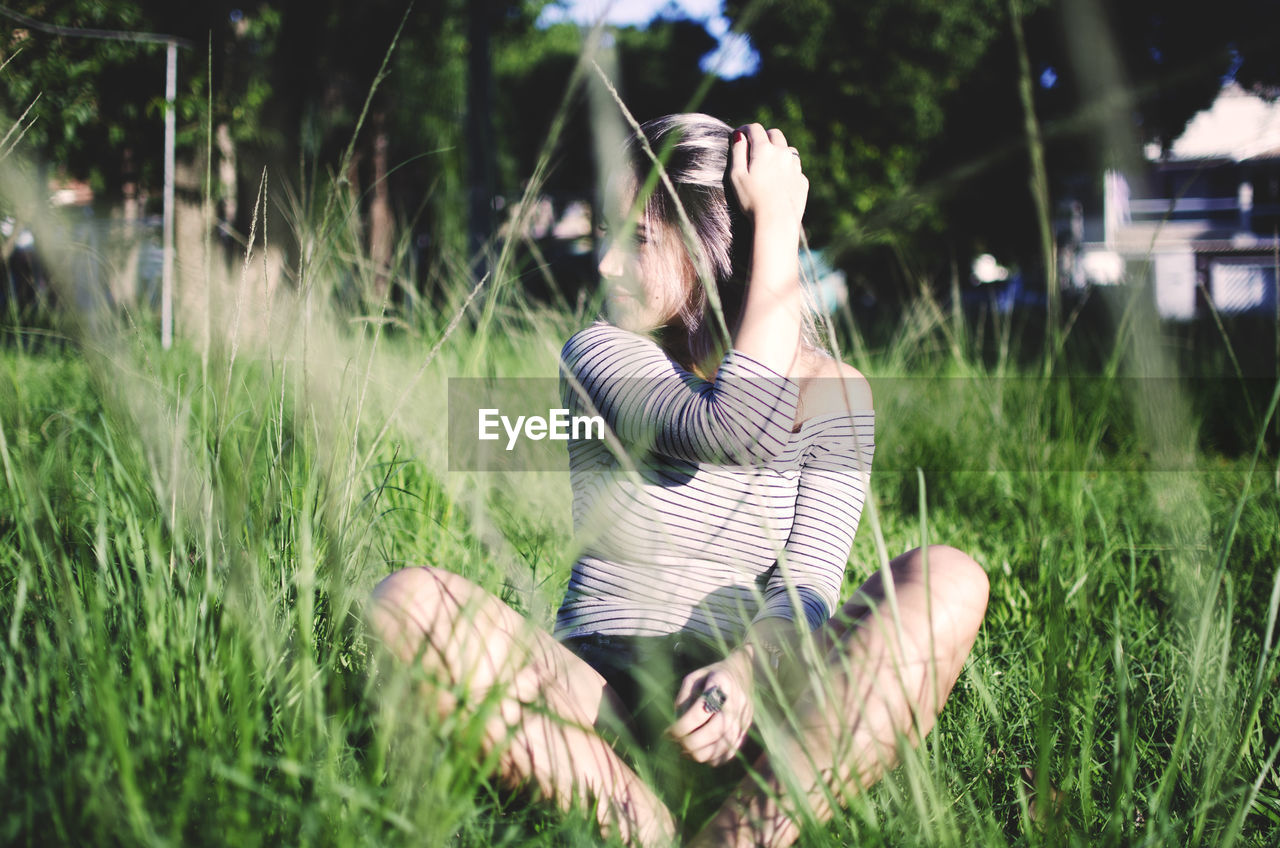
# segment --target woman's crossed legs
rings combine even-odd
[[[422,664],[429,682],[424,696],[442,719],[457,710],[490,707],[484,730],[486,753],[497,753],[501,781],[512,788],[530,786],[565,811],[574,803],[595,804],[600,828],[634,845],[670,845],[675,836],[675,821],[661,801],[593,728],[614,705],[602,676],[502,601],[461,576],[437,568],[405,568],[382,581],[374,590],[370,618],[373,628],[391,652],[404,662]]]
[[[882,572],[875,573],[816,636],[815,652],[820,673],[813,676],[805,665],[782,681],[785,696],[793,707],[791,718],[772,722],[774,732],[766,735],[766,753],[691,843],[696,846],[785,846],[800,835],[796,811],[801,802],[818,822],[832,816],[831,800],[866,789],[897,762],[898,743],[904,737],[915,743],[932,729],[973,645],[986,609],[989,585],[984,570],[965,554],[943,545],[909,551],[891,562],[892,586],[887,585]]]
[[[784,787],[799,787],[809,808],[820,821],[833,813],[829,800],[867,787],[895,762],[900,737],[914,739],[929,732],[971,649],[986,608],[988,583],[984,571],[964,553],[942,546],[914,551],[892,561],[892,590],[877,572],[816,637],[814,654],[821,673],[792,675],[784,682],[793,717],[766,734],[767,752],[693,841],[697,845],[788,845],[799,833]],[[671,844],[677,824],[661,800],[594,729],[618,707],[601,675],[494,596],[459,576],[439,569],[413,568],[394,573],[375,588],[370,619],[377,634],[402,662],[421,663],[434,683],[424,697],[442,717],[458,709],[494,704],[484,729],[488,750],[499,753],[500,778],[511,787],[531,785],[562,810],[576,802],[595,805],[601,829],[637,846]]]

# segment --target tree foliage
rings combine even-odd
[[[621,94],[639,120],[692,107],[738,123],[757,120],[785,128],[813,176],[810,235],[840,263],[882,270],[906,257],[931,271],[979,243],[1015,253],[1034,251],[1025,135],[1010,14],[1016,10],[1023,25],[1050,176],[1056,196],[1086,194],[1102,167],[1133,155],[1142,141],[1170,142],[1193,113],[1208,104],[1229,72],[1244,85],[1280,85],[1280,7],[1271,0],[1223,0],[1212,8],[1143,0],[1111,5],[1095,0],[729,0],[725,11],[761,53],[760,72],[751,78],[705,84],[697,62],[714,44],[697,22],[666,19],[612,31]],[[56,25],[173,33],[194,44],[180,56],[179,155],[198,160],[211,128],[227,126],[244,195],[251,193],[265,167],[294,203],[330,179],[346,181],[368,215],[376,197],[433,257],[465,253],[470,163],[493,156],[491,191],[519,195],[544,150],[557,109],[568,94],[568,122],[553,145],[548,192],[590,198],[595,182],[586,100],[571,84],[584,36],[576,25],[535,26],[547,0],[439,0],[409,4],[408,0],[250,0],[70,0],[56,4],[18,3],[16,10]],[[159,183],[164,58],[163,47],[47,36],[0,18],[0,48],[9,64],[0,74],[0,106],[13,116],[38,97],[28,150],[111,193],[131,168],[142,182]],[[493,76],[489,113],[494,143],[478,147],[467,139],[469,27],[479,19],[490,34]],[[250,204],[241,203],[235,224],[246,230]],[[385,59],[387,76],[367,99]],[[349,148],[352,165],[336,173]]]
[[[7,18],[0,18],[0,62],[8,63],[0,74],[0,108],[12,118],[34,104],[30,117],[35,118],[24,143],[41,153],[44,161],[75,175],[88,177],[100,187],[116,184],[120,151],[129,146],[138,152],[138,161],[150,161],[161,146],[162,137],[157,133],[146,134],[156,103],[164,99],[164,45],[68,37],[44,33]],[[65,27],[146,31],[152,24],[139,4],[113,0],[73,0],[50,7],[45,4],[16,4],[14,10],[49,24]],[[105,152],[115,153],[110,163],[103,161]]]
[[[818,0],[782,0],[772,3],[731,2],[727,12],[745,28],[763,58],[757,86],[763,120],[786,128],[820,177],[810,190],[816,239],[847,247],[883,243],[930,223],[930,206],[912,199],[920,164],[950,125],[945,105],[999,35],[1003,16],[998,0],[897,0],[872,4]]]
[[[1016,11],[1023,27],[1053,196],[1089,200],[1104,167],[1139,157],[1143,142],[1171,143],[1195,112],[1208,106],[1230,72],[1243,84],[1274,88],[1280,81],[1280,7],[1267,0],[1228,0],[1213,7],[1143,0],[1112,5],[1093,0],[879,0],[730,0],[726,10],[762,54],[760,74],[745,85],[761,104],[760,118],[785,128],[805,153],[808,169],[819,176],[811,190],[811,226],[817,243],[831,245],[843,263],[884,270],[907,263],[923,276],[947,277],[946,266],[976,247],[996,248],[1027,261],[1038,249],[1029,179],[1025,117],[1017,92],[1020,71],[1010,16]],[[866,263],[885,244],[893,247],[891,262]]]
[[[595,168],[579,166],[594,161],[590,120],[583,86],[570,87],[584,47],[585,34],[577,25],[564,23],[537,30],[526,21],[514,27],[510,18],[496,45],[494,60],[499,95],[495,117],[503,144],[503,178],[508,189],[515,188],[531,173],[552,128],[552,120],[563,96],[569,92],[568,123],[555,142],[549,186],[555,192],[590,197],[595,188]],[[716,43],[699,23],[682,19],[660,19],[645,27],[622,27],[610,33],[611,50],[618,61],[615,83],[628,110],[640,121],[688,108],[713,109],[706,101],[691,103],[700,75],[698,62]]]

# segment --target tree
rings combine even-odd
[[[749,35],[762,56],[759,77],[746,83],[764,105],[763,118],[786,128],[804,152],[810,172],[821,175],[811,190],[811,229],[816,242],[835,246],[838,260],[883,275],[905,260],[920,277],[946,279],[951,262],[966,264],[969,252],[980,243],[1029,264],[1040,249],[1028,180],[1027,138],[1018,90],[1020,70],[1009,10],[1019,9],[1053,196],[1087,194],[1106,165],[1138,157],[1143,142],[1169,143],[1197,110],[1209,104],[1230,71],[1244,84],[1277,85],[1280,7],[1266,0],[1225,0],[1212,8],[1147,0],[1116,4],[1078,0],[880,0],[870,3],[841,0],[730,1],[726,11]],[[874,261],[883,245],[894,246],[892,261]]]
[[[502,171],[505,184],[511,188],[532,171],[550,128],[553,110],[567,91],[572,93],[570,123],[557,141],[556,162],[582,163],[593,161],[590,115],[586,111],[586,100],[581,88],[570,92],[571,78],[584,48],[584,33],[577,25],[565,23],[539,30],[529,26],[511,26],[509,20],[495,46],[495,72],[499,94],[495,116],[506,144]],[[697,62],[715,43],[698,22],[681,19],[658,19],[646,27],[622,27],[609,30],[609,39],[618,59],[617,79],[612,80],[629,110],[641,121],[690,107],[715,110],[716,99],[690,104],[701,74]],[[549,183],[554,190],[589,197],[594,192],[597,176],[592,168],[558,168]]]
[[[455,265],[465,250],[465,219],[462,182],[466,152],[460,129],[464,105],[466,51],[464,5],[458,0],[412,5],[405,0],[376,0],[362,5],[357,14],[348,2],[283,0],[283,23],[272,68],[277,94],[271,109],[273,125],[300,147],[301,157],[313,171],[298,176],[312,189],[324,179],[324,168],[337,168],[358,129],[346,173],[331,175],[347,187],[367,218],[365,245],[382,281],[389,270],[392,219],[415,229],[429,246],[428,265],[437,268]],[[385,62],[386,79],[377,81]],[[280,162],[291,173],[297,166]]]
[[[0,76],[0,108],[12,118],[34,103],[31,115],[34,119],[24,144],[36,153],[39,160],[88,178],[97,189],[116,188],[135,166],[151,174],[150,162],[158,162],[162,139],[150,107],[164,95],[164,45],[52,35],[6,17],[0,19],[0,62],[8,63]],[[147,31],[153,24],[136,3],[74,0],[51,10],[36,4],[19,5],[17,12],[60,27]]]
[[[1041,125],[1053,197],[1100,201],[1101,175],[1105,168],[1132,166],[1141,159],[1143,144],[1170,145],[1197,111],[1209,106],[1229,74],[1245,85],[1273,89],[1280,80],[1276,59],[1280,31],[1276,4],[1247,0],[1223,0],[1209,16],[1204,9],[1144,0],[1121,4],[1058,0],[1028,8],[1023,22],[1035,92],[1035,110]],[[1014,92],[1018,63],[1012,38],[1001,33],[966,79],[942,104],[951,119],[945,143],[932,152],[921,173],[924,184],[936,186],[947,238],[957,247],[978,242],[1012,260],[1029,264],[1038,248],[1026,174],[1026,138]]]
[[[768,4],[730,2],[726,11],[748,34],[761,55],[761,70],[754,86],[762,105],[761,118],[786,129],[820,178],[811,188],[811,227],[815,240],[843,251],[866,245],[892,243],[930,223],[931,207],[913,196],[918,170],[930,147],[948,127],[943,98],[960,86],[1000,31],[1002,17],[998,0],[901,0],[868,4],[819,0],[782,0]]]

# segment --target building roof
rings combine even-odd
[[[1273,101],[1247,91],[1234,81],[1225,85],[1209,108],[1198,112],[1188,123],[1181,136],[1172,143],[1168,158],[1173,160],[1228,159],[1236,161],[1258,158],[1272,158],[1280,154],[1280,101]]]

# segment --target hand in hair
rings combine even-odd
[[[754,219],[750,272],[741,322],[734,339],[734,347],[783,376],[793,376],[799,367],[804,304],[800,286],[798,251],[802,217],[810,183],[801,171],[799,157],[777,128],[766,132],[760,124],[751,124],[735,132],[732,143],[730,177],[744,212]]]
[[[758,122],[739,128],[734,134],[732,144],[731,180],[744,212],[753,217],[758,225],[776,216],[787,222],[798,226],[806,205],[809,183],[802,171],[799,153],[789,146],[783,133],[776,128],[766,131]]]

